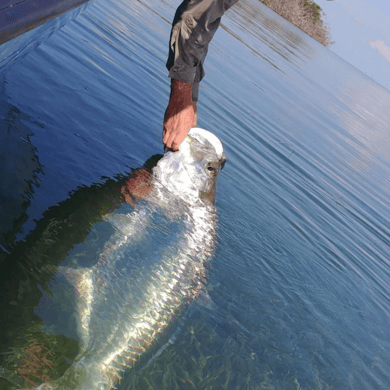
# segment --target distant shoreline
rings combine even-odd
[[[331,39],[329,27],[324,22],[322,18],[324,14],[320,6],[311,0],[259,0],[265,5],[296,26],[323,45],[327,46],[331,44]]]

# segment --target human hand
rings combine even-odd
[[[172,79],[170,100],[164,117],[163,136],[163,144],[172,150],[177,151],[181,142],[184,140],[191,128],[196,126],[197,120],[196,102],[192,100],[192,84]]]

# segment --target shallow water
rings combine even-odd
[[[120,389],[387,389],[390,385],[389,280],[390,209],[388,199],[390,192],[390,93],[256,1],[242,0],[226,14],[210,48],[200,94],[198,125],[214,132],[223,142],[229,160],[220,176],[216,202],[219,214],[219,244],[208,274],[207,295],[185,311],[158,346],[161,353],[150,354],[126,375]],[[170,86],[165,66],[171,21],[178,3],[170,1],[145,1],[99,0],[84,7],[77,15],[62,22],[42,39],[32,36],[26,51],[1,73],[0,111],[1,139],[0,192],[3,330],[1,338],[2,365],[19,377],[23,351],[36,342],[44,345],[55,364],[48,375],[61,375],[77,352],[77,342],[48,330],[36,309],[44,288],[51,288],[47,264],[57,265],[81,244],[87,253],[91,240],[90,227],[119,204],[119,190],[125,176],[161,150],[161,126]],[[16,390],[17,386],[0,379],[0,388]],[[99,247],[105,234],[96,235]]]

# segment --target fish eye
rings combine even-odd
[[[211,166],[209,166],[207,167],[208,171],[213,172],[215,171],[215,168]]]

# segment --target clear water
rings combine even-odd
[[[390,295],[388,289],[390,278],[390,207],[390,93],[282,19],[255,0],[241,0],[227,14],[209,49],[205,78],[201,86],[198,125],[214,132],[224,143],[228,161],[220,177],[216,200],[219,213],[219,245],[208,274],[207,290],[213,304],[200,302],[188,309],[165,337],[174,334],[174,344],[169,344],[147,365],[148,357],[128,373],[120,389],[386,389],[390,387]],[[31,36],[24,53],[1,73],[0,112],[0,155],[2,332],[1,337],[2,364],[18,377],[27,345],[46,345],[41,354],[56,362],[47,375],[61,375],[77,352],[77,342],[60,334],[43,335],[41,317],[35,312],[44,290],[49,288],[52,274],[47,264],[57,265],[82,242],[86,252],[91,241],[90,229],[106,212],[119,206],[119,190],[124,177],[154,154],[162,152],[161,139],[162,120],[170,87],[165,66],[170,25],[178,2],[101,0],[86,5],[74,18],[62,19],[63,28],[43,32],[44,38]],[[19,387],[0,379],[0,389],[15,389]]]

